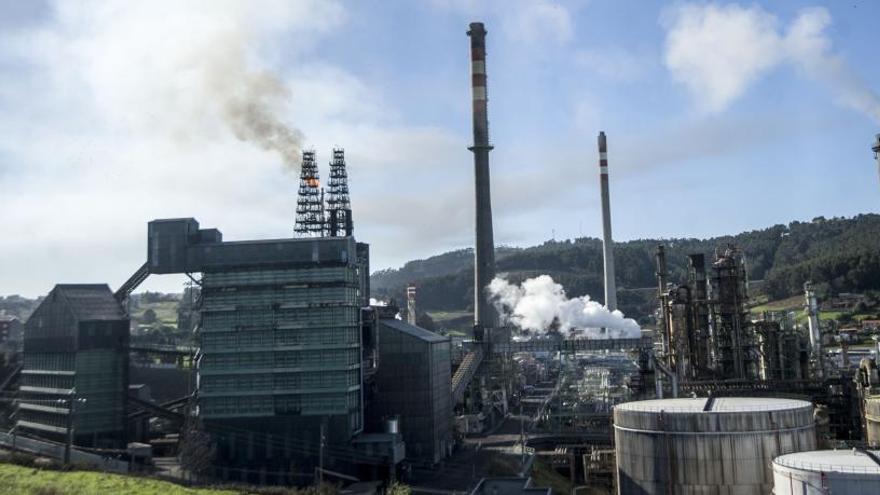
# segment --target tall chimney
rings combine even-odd
[[[878,167],[878,174],[880,174],[880,134],[876,134],[875,141],[873,145],[872,150],[874,152],[874,156],[877,161]]]
[[[615,275],[610,210],[608,170],[606,137],[603,131],[599,133],[598,140],[601,196],[601,201],[603,228],[603,248],[604,270],[605,304],[609,311],[617,310]]]
[[[408,285],[406,293],[407,299],[407,322],[415,327],[417,324],[417,316],[416,299],[417,289],[415,285]]]
[[[497,326],[497,315],[485,292],[486,288],[495,275],[494,244],[490,192],[489,151],[493,149],[489,142],[488,133],[486,69],[485,58],[485,40],[486,32],[483,23],[470,23],[468,34],[470,38],[473,110],[473,146],[468,148],[474,153],[475,185],[475,218],[476,229],[474,283],[474,323],[477,329]]]

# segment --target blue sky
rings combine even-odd
[[[876,63],[878,2],[671,3],[642,1],[456,0],[333,2],[323,0],[239,2],[28,2],[0,0],[0,221],[0,294],[41,295],[58,282],[105,282],[117,287],[145,258],[146,222],[153,218],[193,216],[231,239],[286,237],[291,234],[297,174],[256,142],[237,139],[225,102],[257,95],[273,119],[304,134],[303,146],[315,148],[325,176],[332,145],[347,148],[357,238],[372,245],[373,267],[377,270],[472,243],[472,174],[467,23],[480,19],[487,27],[492,182],[497,244],[532,245],[551,237],[600,236],[596,136],[601,129],[608,134],[615,238],[706,237],[812,218],[876,212],[880,203],[877,170],[868,147],[880,127],[880,68]],[[153,277],[145,288],[179,291],[179,277]]]

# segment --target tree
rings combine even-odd
[[[216,450],[209,434],[205,432],[200,421],[195,416],[188,414],[183,428],[181,432],[179,447],[179,455],[181,467],[197,477],[203,476],[209,473],[215,458]]]
[[[153,309],[147,309],[142,316],[141,320],[145,324],[152,324],[157,322],[157,315]]]

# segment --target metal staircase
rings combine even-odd
[[[483,359],[483,351],[481,347],[477,347],[472,351],[466,354],[452,378],[452,389],[453,403],[458,403],[462,398],[465,390],[477,371]]]

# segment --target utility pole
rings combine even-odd
[[[520,433],[521,455],[521,469],[525,469],[525,464],[526,454],[525,449],[526,447],[525,440],[524,419],[523,412],[522,395],[520,398]]]
[[[318,485],[319,489],[323,483],[324,461],[324,455],[325,433],[325,424],[323,420],[321,421],[320,428],[319,458],[318,481]]]
[[[73,426],[73,419],[76,400],[76,391],[74,387],[68,399],[68,411],[66,424],[67,436],[64,453],[64,464],[69,466],[70,462],[71,450],[74,439]]]

